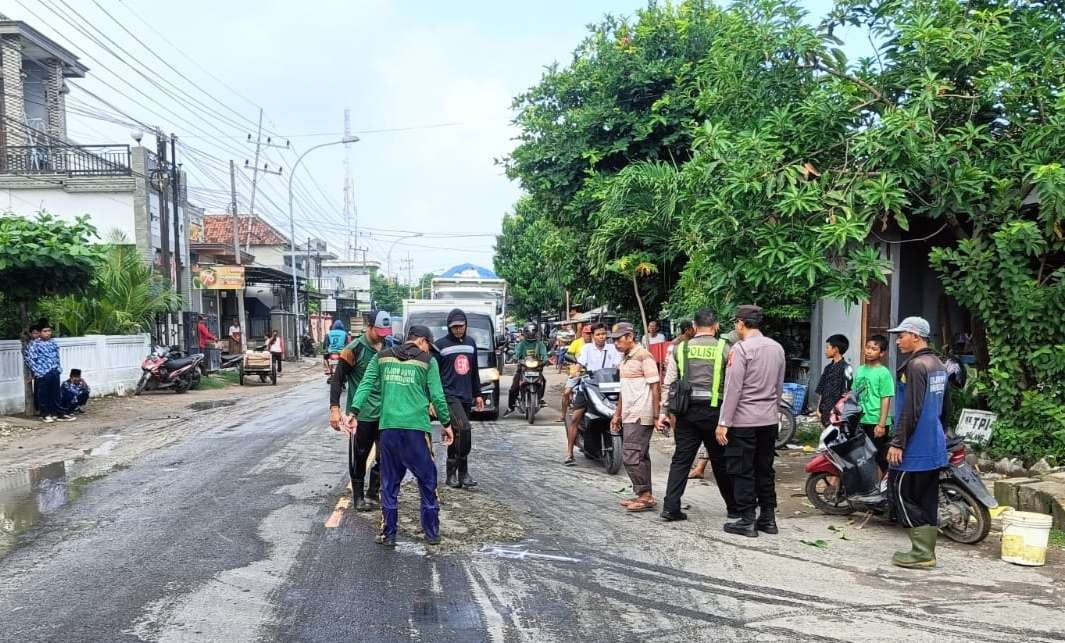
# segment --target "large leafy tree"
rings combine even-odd
[[[388,277],[372,273],[371,278],[371,294],[372,304],[379,309],[395,312],[402,310],[403,301],[409,293],[409,287],[400,285]]]
[[[575,253],[571,243],[567,240],[558,227],[539,214],[532,205],[531,200],[527,198],[518,202],[514,213],[504,217],[502,234],[498,237],[494,262],[496,272],[507,281],[509,295],[513,301],[511,310],[515,317],[523,319],[538,319],[544,311],[557,311],[563,309],[567,286],[574,282]]]
[[[4,315],[8,327],[3,329],[3,336],[14,337],[26,326],[39,300],[45,296],[82,293],[88,288],[99,259],[99,248],[90,244],[97,234],[87,217],[80,217],[70,224],[48,213],[42,212],[32,219],[9,214],[0,215],[0,280],[4,305],[10,312]]]

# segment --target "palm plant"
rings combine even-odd
[[[157,314],[180,310],[181,299],[170,287],[169,283],[148,266],[135,246],[130,244],[121,233],[115,232],[110,236],[107,248],[94,276],[90,292],[85,296],[50,297],[41,302],[40,310],[63,330],[65,334],[73,336],[92,334],[130,334],[149,330]]]

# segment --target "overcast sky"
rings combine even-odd
[[[161,127],[195,149],[179,154],[192,175],[193,201],[217,213],[228,200],[228,160],[253,159],[254,147],[245,142],[262,107],[274,143],[287,138],[298,152],[341,137],[345,107],[351,110],[352,130],[362,139],[349,149],[362,246],[383,263],[394,240],[393,272],[407,271],[400,262],[411,254],[414,276],[469,261],[491,267],[493,237],[519,192],[494,162],[512,149],[511,98],[538,81],[546,64],[567,60],[589,24],[607,12],[631,14],[644,0],[544,0],[540,2],[335,0],[184,0],[180,2],[133,0],[0,0],[0,13],[24,21],[73,51],[90,70],[87,78],[74,82],[70,93],[69,136],[79,143],[129,143],[131,126],[107,123],[73,111],[97,110],[119,120]],[[347,244],[343,217],[344,147],[336,146],[312,152],[303,163],[314,177],[297,173],[297,238],[323,237],[339,254]],[[263,176],[255,210],[287,233],[287,176],[297,155],[291,150],[268,148],[262,162],[285,168],[284,176]],[[828,0],[806,0],[813,19],[819,19],[831,4]],[[238,179],[242,211],[246,211],[251,175]],[[422,238],[402,240],[396,231],[424,233]],[[85,89],[106,100],[125,115],[98,103]],[[50,6],[68,17],[83,33],[49,10]],[[134,69],[164,85],[171,97]]]

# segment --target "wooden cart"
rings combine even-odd
[[[266,351],[246,350],[242,361],[238,368],[239,376],[239,384],[245,385],[245,375],[258,375],[260,382],[265,383],[269,379],[272,385],[276,385],[277,381],[277,372],[270,352]]]

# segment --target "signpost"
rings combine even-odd
[[[967,443],[979,445],[987,444],[992,435],[992,427],[997,417],[995,413],[980,410],[964,409],[961,414],[955,431],[956,435],[964,439]]]

